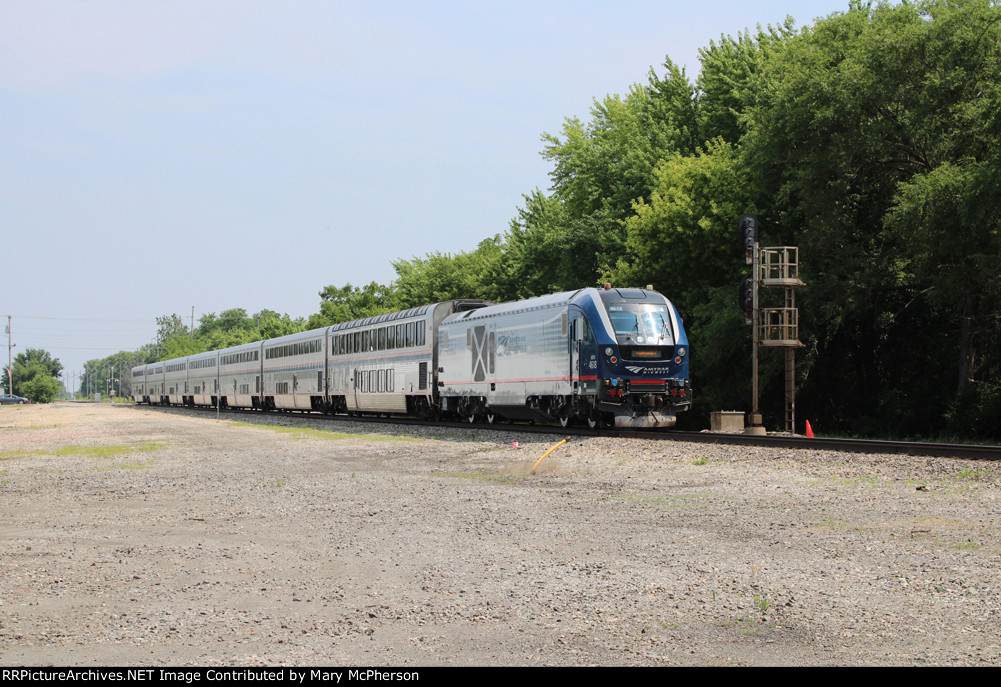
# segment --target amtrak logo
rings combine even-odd
[[[665,368],[656,368],[633,366],[626,365],[626,369],[634,374],[667,374],[668,370]]]

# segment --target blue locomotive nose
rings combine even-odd
[[[614,289],[608,287],[597,291],[599,308],[589,314],[596,331],[598,344],[604,355],[600,357],[598,386],[595,406],[598,411],[614,419],[614,425],[622,427],[669,427],[675,423],[676,413],[689,409],[691,393],[688,389],[688,340],[680,317],[674,307],[663,295],[648,289]]]

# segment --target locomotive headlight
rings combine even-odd
[[[677,355],[682,357],[686,355],[686,349],[683,347],[679,347],[677,350]]]
[[[606,356],[612,356],[614,351],[613,351],[612,347],[606,347],[605,352]]]

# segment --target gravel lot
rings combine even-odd
[[[996,464],[971,461],[590,438],[563,444],[530,476],[530,467],[557,439],[497,431],[413,429],[257,415],[252,425],[165,410],[88,403],[0,408],[0,662],[4,665],[823,665],[1001,665],[1001,472]]]

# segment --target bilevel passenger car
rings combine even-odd
[[[401,414],[428,418],[442,415],[491,422],[498,419],[585,422],[589,425],[649,428],[674,426],[677,413],[691,407],[688,343],[682,321],[673,305],[657,291],[606,288],[589,288],[498,305],[476,300],[454,300],[376,316],[269,340],[133,368],[133,399],[140,403],[202,405],[357,414]]]

